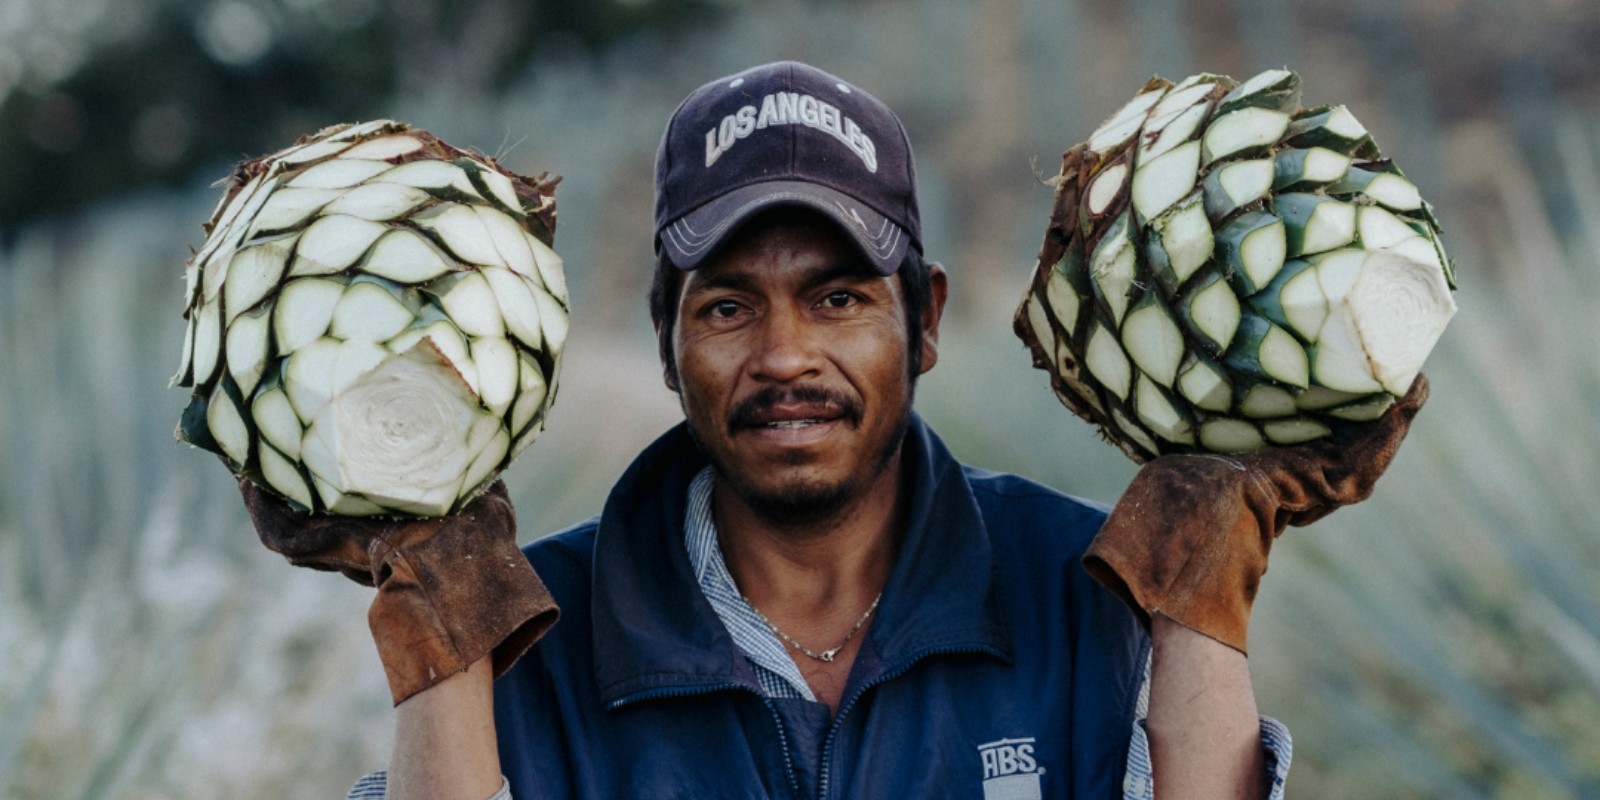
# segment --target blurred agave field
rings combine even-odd
[[[566,24],[569,35],[501,49],[508,68],[471,70],[459,38],[380,36],[430,21],[458,34],[515,5],[481,0],[463,23],[426,1],[128,2],[15,0],[0,17],[0,208],[0,626],[0,798],[334,797],[387,758],[393,717],[363,617],[369,591],[331,575],[293,569],[257,544],[223,467],[170,437],[185,398],[165,386],[180,351],[182,268],[230,162],[339,120],[341,81],[383,84],[347,115],[395,117],[498,156],[514,170],[562,172],[558,241],[573,290],[573,334],[549,433],[507,473],[526,541],[590,515],[633,454],[679,416],[660,379],[643,298],[650,262],[651,162],[662,124],[679,98],[707,79],[777,57],[807,59],[867,87],[901,112],[917,151],[928,253],[951,268],[953,297],[938,367],[921,383],[918,406],[963,459],[1111,503],[1135,468],[1057,404],[1008,326],[1043,230],[1055,160],[1156,72],[1175,79],[1202,69],[1244,77],[1268,66],[1291,66],[1304,76],[1307,103],[1345,102],[1437,207],[1460,278],[1460,313],[1427,366],[1434,396],[1373,499],[1279,541],[1257,608],[1251,662],[1262,709],[1289,724],[1297,744],[1289,791],[1296,797],[1600,798],[1600,333],[1600,7],[1575,1],[1401,0],[1323,4],[1266,0],[932,0],[730,3],[603,2],[604,38],[535,2],[525,24]],[[390,47],[374,66],[319,75],[320,116],[252,92],[207,105],[177,70],[139,88],[165,116],[82,134],[145,168],[110,179],[117,159],[101,155],[83,184],[42,182],[39,165],[78,163],[47,134],[99,110],[72,69],[42,56],[50,42],[127,55],[129,36],[165,43],[178,18],[224,67],[220,91],[256,75],[244,55],[291,50],[290,22],[313,12]],[[187,150],[152,149],[149,126],[187,121]],[[277,138],[264,143],[208,122],[227,113]]]

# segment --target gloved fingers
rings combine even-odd
[[[1274,479],[1284,494],[1284,506],[1289,524],[1300,526],[1310,524],[1338,508],[1367,499],[1393,460],[1416,415],[1429,397],[1429,384],[1426,377],[1419,374],[1406,394],[1395,402],[1379,420],[1358,427],[1353,437],[1344,441],[1327,440],[1300,447],[1285,449],[1281,461],[1284,471]]]
[[[245,477],[238,480],[240,491],[259,538],[265,547],[284,556],[292,565],[327,571],[337,571],[364,585],[372,585],[367,544],[383,530],[394,523],[389,520],[308,514],[294,508],[285,501],[262,489]]]

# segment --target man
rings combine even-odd
[[[1422,399],[1417,391],[1361,440],[1236,459],[1163,459],[1145,468],[1113,514],[1022,479],[963,468],[911,409],[916,377],[935,366],[948,281],[943,267],[923,260],[911,149],[893,112],[859,88],[809,66],[788,62],[757,67],[697,89],[671,118],[657,159],[657,269],[650,299],[668,386],[679,395],[686,419],[645,450],[616,484],[600,517],[526,548],[543,587],[514,551],[514,525],[502,489],[475,502],[455,519],[389,524],[293,516],[247,485],[246,498],[265,541],[298,563],[342,570],[379,587],[371,619],[397,703],[397,738],[386,787],[394,797],[969,797],[1000,798],[1149,796],[1158,780],[1162,797],[1254,797],[1280,793],[1289,755],[1286,731],[1257,716],[1243,652],[1243,629],[1272,536],[1367,494]],[[536,647],[527,646],[547,626],[550,595],[564,617]],[[350,796],[381,796],[382,777],[359,784]]]

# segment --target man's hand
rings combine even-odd
[[[503,484],[499,481],[455,515],[437,518],[399,520],[304,514],[241,477],[239,486],[262,543],[298,566],[338,572],[378,591],[369,612],[369,621],[396,705],[492,654],[493,677],[498,677],[550,628],[560,611],[516,544],[514,511]]]
[[[1348,441],[1323,440],[1300,446],[1273,448],[1247,454],[1165,456],[1145,464],[1121,498],[1083,559],[1087,570],[1134,608],[1148,628],[1155,612],[1241,651],[1246,651],[1249,616],[1273,539],[1288,525],[1307,525],[1343,506],[1365,499],[1393,458],[1414,417],[1428,396],[1428,382],[1419,375],[1408,392],[1378,420],[1363,427]]]

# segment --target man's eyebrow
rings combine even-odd
[[[802,286],[810,288],[838,281],[864,282],[880,276],[863,261],[851,259],[820,266],[808,272],[802,280]],[[699,273],[690,278],[684,293],[689,296],[706,292],[726,290],[750,292],[759,291],[759,282],[752,272],[719,272],[712,274]]]

